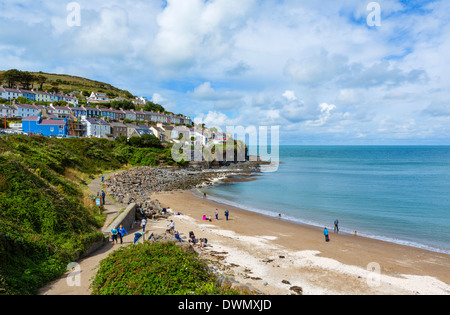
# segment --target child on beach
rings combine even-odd
[[[329,239],[329,234],[327,229],[325,226],[324,231],[325,241],[327,242],[331,241]]]

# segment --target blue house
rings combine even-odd
[[[83,116],[87,116],[87,110],[83,107],[68,107],[70,108],[72,112],[75,117],[80,118]]]
[[[32,91],[26,90],[21,90],[22,96],[26,98],[27,100],[32,101],[36,101],[36,93]]]
[[[22,128],[24,132],[34,134],[41,134],[45,136],[64,136],[68,135],[68,125],[66,119],[62,120],[45,120],[40,117],[42,116],[30,116],[22,120]]]
[[[37,107],[36,105],[22,104],[17,104],[13,105],[17,110],[17,117],[19,117],[24,118],[32,116],[38,116],[41,111],[41,108]]]

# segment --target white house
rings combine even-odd
[[[22,96],[22,94],[20,90],[7,88],[0,88],[1,98],[9,100],[16,99],[21,96]]]
[[[48,112],[57,116],[60,118],[71,118],[71,117],[73,114],[72,110],[68,107],[59,106],[55,106],[52,104],[47,108],[48,110]]]
[[[87,98],[87,101],[90,102],[96,103],[101,102],[108,102],[109,104],[110,100],[109,98],[105,93],[93,92],[92,92],[90,96],[90,97]]]
[[[12,118],[17,116],[17,109],[12,106],[6,105],[1,105],[0,103],[0,117],[3,117]]]
[[[111,134],[111,128],[109,123],[101,119],[91,118],[86,118],[86,116],[82,116],[81,120],[82,124],[85,124],[86,126],[87,133],[87,137],[92,137],[103,138],[107,137],[107,135]]]

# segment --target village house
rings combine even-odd
[[[35,105],[23,104],[14,104],[10,107],[12,107],[16,109],[15,117],[19,117],[24,118],[32,116],[37,116],[41,113],[42,109],[42,108]]]
[[[86,98],[87,101],[93,103],[109,103],[110,101],[109,97],[104,93],[96,92],[92,92],[90,96]]]
[[[117,138],[121,136],[127,136],[127,129],[128,129],[126,125],[122,123],[116,122],[112,122],[110,123],[111,133],[114,138]]]
[[[89,137],[104,138],[111,134],[111,128],[109,123],[101,119],[91,118],[86,118],[84,115],[81,120],[82,124],[86,124],[86,136]]]
[[[27,133],[32,134],[41,134],[44,136],[67,136],[68,132],[67,123],[66,119],[62,120],[56,119],[42,119],[40,115],[38,116],[33,116],[27,117],[22,119],[22,130]]]
[[[6,105],[4,105],[0,104],[0,117],[4,118],[4,117],[8,118],[12,118],[17,116],[17,109],[12,106]]]
[[[145,134],[147,134],[154,135],[153,131],[147,126],[146,125],[126,124],[127,128],[127,137],[128,139],[132,137],[139,137]]]
[[[1,96],[4,99],[11,100],[16,99],[22,95],[21,91],[17,89],[4,88],[0,88]]]

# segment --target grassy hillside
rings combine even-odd
[[[173,165],[169,148],[142,148],[131,146],[125,142],[96,139],[58,139],[39,136],[18,136],[0,137],[0,294],[35,294],[40,287],[63,274],[68,263],[102,237],[99,229],[103,223],[103,218],[97,215],[92,203],[86,199],[87,189],[85,182],[89,180],[89,176],[98,176],[102,171],[121,168],[125,165]]]
[[[94,91],[106,93],[114,97],[133,98],[135,97],[129,92],[115,87],[110,84],[102,82],[75,76],[62,74],[53,74],[41,72],[29,72],[35,76],[43,76],[48,80],[43,84],[42,91],[49,90],[55,87],[59,90],[66,92],[70,92],[75,91],[84,92],[82,91],[90,92]],[[33,84],[35,88],[39,88],[39,84],[35,81]],[[6,71],[0,71],[0,79],[2,76],[2,74]]]

